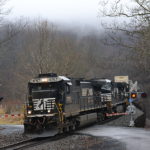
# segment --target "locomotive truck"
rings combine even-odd
[[[36,77],[30,80],[28,84],[28,93],[26,105],[26,109],[24,123],[24,127],[25,133],[40,133],[45,130],[57,130],[58,133],[67,132],[71,130],[74,130],[85,123],[89,123],[93,121],[102,121],[106,119],[106,113],[119,112],[125,112],[127,104],[126,102],[129,95],[129,87],[128,83],[123,83],[117,84],[107,79],[103,79],[97,78],[88,80],[81,78],[71,78],[64,76],[59,76],[54,73],[49,73],[45,74],[40,74]]]

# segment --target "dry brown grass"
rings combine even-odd
[[[15,124],[13,125],[18,124],[23,124],[23,115],[19,116],[11,116],[11,114],[8,114],[8,116],[4,116],[6,115],[6,110],[4,108],[0,108],[0,124]],[[21,111],[17,113],[22,114],[23,114],[23,111]]]
[[[0,114],[4,114],[5,113],[4,109],[0,108]]]
[[[9,116],[10,117],[6,117],[0,118],[0,124],[13,124],[18,125],[19,124],[23,124],[23,116],[19,117],[15,117]]]

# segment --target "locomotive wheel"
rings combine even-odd
[[[30,129],[29,129],[28,125],[24,125],[24,131],[25,133],[29,133]]]
[[[39,134],[43,132],[43,130],[44,130],[42,125],[37,124],[35,128],[36,132],[39,133]]]
[[[116,106],[116,110],[119,114],[120,113],[124,112],[124,106],[122,105],[118,105],[120,106]]]
[[[70,131],[69,128],[69,126],[67,126],[63,128],[63,133],[66,133]]]
[[[116,113],[117,113],[117,111],[116,107],[113,107],[113,112]]]
[[[72,127],[73,132],[75,129],[76,131],[76,126],[74,124]]]
[[[25,124],[24,127],[24,133],[30,133],[34,131],[33,127],[31,125]]]
[[[98,114],[97,112],[97,121],[100,122],[104,121],[105,119],[105,115],[104,114],[99,112]]]
[[[66,128],[66,132],[69,132],[70,130],[68,125]]]
[[[76,127],[75,125],[71,125],[69,128],[70,131],[75,131]]]
[[[75,125],[75,129],[77,129],[80,125],[80,121],[76,121]]]
[[[64,127],[63,129],[61,128],[58,129],[58,134],[60,134],[64,133]]]

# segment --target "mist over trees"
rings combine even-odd
[[[149,85],[150,77],[150,25],[150,1],[148,0],[133,0],[130,4],[130,6],[125,4],[125,1],[121,0],[112,0],[114,1],[103,0],[101,4],[102,7],[103,5],[103,10],[102,12],[105,17],[109,17],[114,18],[121,21],[116,21],[112,24],[110,25],[106,23],[105,28],[109,37],[109,39],[105,40],[107,44],[114,46],[120,46],[124,48],[129,53],[127,61],[130,62],[128,66],[133,68],[134,74],[132,75],[134,79],[141,81],[143,88],[148,94],[149,96],[150,90],[150,83]],[[146,117],[150,119],[150,110],[149,112],[150,103],[149,98],[142,102],[143,105],[143,109],[146,113]],[[121,20],[124,19],[123,23]],[[121,36],[124,35],[123,37]]]
[[[125,48],[130,51],[131,59],[133,59],[137,66],[137,69],[141,69],[142,73],[148,73],[147,76],[149,80],[150,78],[150,50],[149,40],[150,38],[150,1],[148,0],[134,0],[130,3],[130,7],[129,5],[125,5],[125,2],[122,0],[115,0],[111,1],[103,0],[102,4],[103,8],[102,14],[106,17],[116,18],[118,20],[120,19],[120,21],[115,21],[114,23],[109,24],[105,23],[105,28],[109,37],[109,43],[107,39],[107,44],[118,46],[121,46]],[[121,20],[125,19],[122,22]],[[123,37],[121,36],[124,35]]]

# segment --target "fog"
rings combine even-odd
[[[84,0],[40,0],[27,0],[23,1],[17,0],[9,0],[11,1],[7,2],[7,7],[12,9],[11,13],[8,17],[8,19],[12,20],[15,18],[25,17],[26,18],[34,18],[41,17],[49,20],[50,21],[54,23],[72,26],[80,26],[81,28],[85,28],[85,26],[89,26],[91,27],[98,28],[99,26],[100,20],[98,16],[99,2],[99,0],[94,0],[90,1]]]

